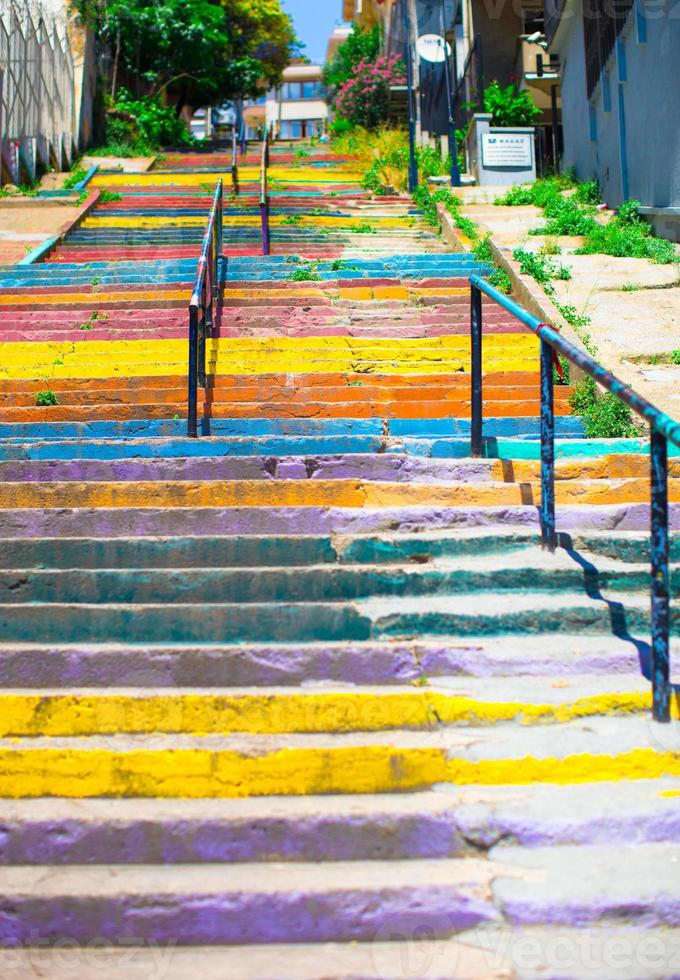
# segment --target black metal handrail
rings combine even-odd
[[[233,192],[237,197],[240,193],[240,190],[238,172],[238,142],[235,125],[232,131],[232,160],[231,164],[232,186]]]
[[[471,456],[483,456],[482,294],[487,295],[533,331],[540,338],[540,438],[541,490],[540,517],[543,545],[553,552],[557,546],[555,511],[554,384],[553,365],[557,352],[622,401],[647,422],[650,428],[651,483],[651,666],[652,697],[654,721],[669,722],[671,691],[669,657],[670,593],[668,523],[668,440],[680,447],[680,425],[609,372],[589,355],[562,337],[557,329],[544,323],[477,275],[470,276],[471,295]]]
[[[222,266],[223,256],[223,180],[219,177],[212,204],[198,264],[197,278],[189,305],[188,410],[187,432],[190,438],[198,437],[197,414],[198,387],[207,388],[205,361],[205,346],[206,336],[212,336],[216,296],[223,278]]]
[[[259,204],[260,208],[262,235],[262,255],[269,255],[271,250],[270,237],[269,220],[270,202],[268,188],[268,171],[270,155],[269,149],[270,141],[270,131],[267,127],[263,138],[261,150],[260,191],[260,200]]]

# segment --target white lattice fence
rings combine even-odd
[[[26,0],[0,0],[0,126],[2,163],[12,180],[20,182],[22,168],[33,178],[39,162],[46,166],[53,164],[60,169],[69,166],[77,141],[74,107],[74,70],[65,21],[60,24],[53,18],[49,18],[37,7]]]

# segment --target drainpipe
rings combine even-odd
[[[405,42],[406,69],[407,79],[408,121],[409,143],[409,155],[408,184],[409,192],[413,193],[418,185],[418,170],[416,156],[416,122],[414,102],[413,80],[413,63],[411,39],[411,29],[408,5],[410,0],[402,0],[402,13]]]
[[[455,130],[455,118],[453,84],[453,67],[448,53],[445,23],[445,16],[446,0],[442,0],[440,16],[441,28],[441,35],[444,47],[444,68],[446,80],[446,84],[448,119],[448,127],[449,133],[448,138],[451,161],[450,177],[452,186],[461,186],[461,178],[458,163]],[[455,25],[451,48],[453,55],[455,42]]]

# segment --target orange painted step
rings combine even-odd
[[[449,374],[407,375],[367,375],[359,373],[345,373],[320,372],[297,374],[226,375],[214,376],[211,380],[213,390],[252,387],[255,382],[267,390],[276,387],[288,390],[291,385],[322,388],[364,385],[368,382],[385,387],[421,390],[423,385],[465,389],[470,388],[470,374],[465,372]],[[163,388],[176,388],[184,390],[186,383],[185,375],[146,376],[81,379],[58,378],[50,381],[50,387],[55,391],[115,390],[120,392],[141,391]],[[484,374],[485,386],[498,386],[506,390],[516,387],[539,385],[539,374],[535,371],[495,371]],[[45,385],[44,380],[24,379],[0,379],[0,395],[42,391]]]

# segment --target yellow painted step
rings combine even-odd
[[[83,747],[82,741],[73,747],[59,746],[47,747],[45,739],[32,749],[21,744],[0,748],[0,797],[19,798],[50,796],[82,798],[93,797],[238,798],[274,795],[299,795],[341,793],[374,793],[417,790],[445,783],[460,785],[525,785],[535,783],[573,784],[586,782],[657,778],[665,775],[680,776],[680,755],[644,748],[611,755],[578,754],[564,757],[510,758],[475,761],[450,755],[445,749],[394,747],[388,745],[326,746],[281,749],[260,754],[200,746],[200,740],[192,740],[192,747],[145,748]]]
[[[127,217],[102,213],[92,215],[85,219],[81,226],[95,228],[134,228],[173,227],[204,227],[206,223],[206,215],[162,215],[156,216],[142,215]],[[295,227],[326,226],[339,228],[351,234],[351,225],[363,225],[365,222],[355,215],[325,215],[323,216],[310,216],[295,224]],[[234,227],[260,227],[261,219],[258,214],[248,215],[230,214],[227,208],[224,214],[224,225]],[[369,225],[387,228],[401,227],[407,230],[414,226],[413,219],[398,217],[383,217],[371,216]],[[285,215],[272,214],[270,218],[270,227],[285,226],[290,224]]]
[[[0,695],[0,736],[77,736],[107,734],[216,734],[239,733],[259,734],[367,732],[394,729],[420,729],[460,723],[490,725],[511,720],[526,724],[562,723],[587,717],[647,713],[651,708],[651,692],[605,693],[560,703],[497,702],[476,698],[424,690],[403,692],[239,693],[215,694],[83,694],[53,693]],[[673,701],[674,717],[678,718],[677,705]]]
[[[185,186],[213,188],[220,176],[228,188],[232,183],[231,173],[194,173],[188,174],[157,171],[148,171],[140,174],[118,173],[98,173],[92,179],[89,186],[103,188],[123,186]],[[352,183],[358,182],[360,171],[331,168],[303,171],[291,168],[270,167],[268,173],[270,179],[290,183],[313,184]],[[260,167],[238,167],[239,183],[260,181]]]
[[[470,369],[470,342],[466,336],[455,335],[428,339],[400,340],[380,340],[342,337],[268,338],[223,338],[208,341],[206,346],[209,369],[219,375],[322,372],[326,373],[443,374]],[[184,373],[188,358],[188,343],[183,340],[160,340],[63,343],[0,343],[0,377],[12,378],[59,377],[111,377],[123,372],[132,377]],[[530,370],[537,368],[537,344],[534,337],[524,334],[511,335],[490,335],[484,347],[485,369]]]

